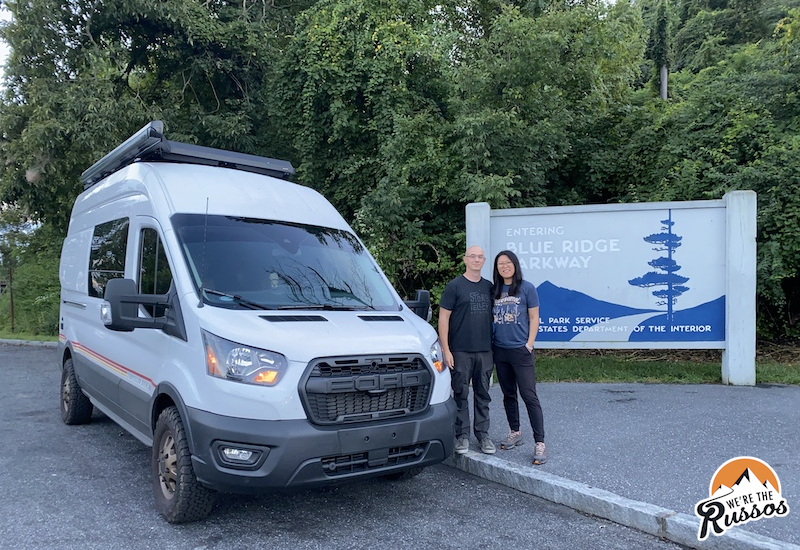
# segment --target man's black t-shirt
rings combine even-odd
[[[492,283],[483,278],[478,282],[472,282],[464,276],[460,275],[448,283],[442,295],[440,302],[440,307],[451,311],[448,335],[450,352],[482,352],[491,351],[492,327],[492,302],[491,297]]]

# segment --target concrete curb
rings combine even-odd
[[[718,537],[712,535],[702,542],[697,539],[700,522],[699,518],[650,504],[628,499],[607,491],[551,474],[541,469],[510,463],[495,456],[471,451],[463,455],[454,455],[443,463],[477,476],[556,503],[565,505],[576,510],[612,521],[685,546],[702,550],[800,550],[799,546],[735,528]]]

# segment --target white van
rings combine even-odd
[[[59,339],[62,420],[68,425],[90,422],[94,406],[152,449],[152,478],[156,507],[169,523],[189,522],[207,517],[213,506],[215,492],[255,492],[330,484],[377,476],[407,478],[453,454],[455,408],[436,333],[424,318],[430,302],[420,291],[414,303],[402,301],[357,236],[329,202],[312,189],[284,180],[295,172],[288,162],[164,140],[162,123],[155,120],[83,173],[85,189],[75,202],[60,262],[61,297]]]

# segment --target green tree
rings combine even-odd
[[[444,75],[448,49],[437,41],[443,41],[442,20],[429,1],[379,2],[364,0],[322,1],[299,17],[297,31],[283,62],[283,70],[276,82],[277,111],[284,114],[284,134],[293,138],[299,180],[310,184],[327,196],[346,218],[353,220],[373,253],[403,295],[411,296],[415,287],[437,288],[443,276],[453,265],[454,249],[458,247],[452,233],[463,231],[463,213],[449,208],[448,170],[445,105],[449,87]]]
[[[80,173],[151,119],[165,120],[169,138],[270,156],[281,156],[289,150],[264,106],[265,83],[271,81],[276,58],[289,39],[296,14],[314,2],[310,0],[281,4],[266,0],[229,1],[215,0],[111,0],[103,3],[84,0],[44,0],[33,2],[3,1],[14,17],[0,31],[12,50],[4,73],[5,87],[0,108],[1,147],[5,161],[0,171],[0,203],[17,205],[44,225],[34,234],[43,241],[50,237],[56,249],[50,254],[21,256],[15,283],[19,316],[29,317],[31,330],[55,324],[40,318],[48,311],[57,313],[58,293],[40,293],[57,282],[58,251],[75,196],[81,191]],[[48,295],[47,307],[27,307],[22,286],[30,282],[31,300],[38,303]]]
[[[800,113],[798,67],[798,42],[791,30],[796,24],[796,13],[784,19],[778,30],[778,40],[762,40],[754,44],[729,47],[725,56],[714,65],[697,72],[685,70],[674,73],[671,105],[657,101],[645,91],[632,95],[630,104],[614,115],[616,122],[606,126],[609,148],[593,155],[591,163],[599,172],[600,188],[622,201],[657,201],[714,199],[733,189],[752,189],[758,193],[758,320],[760,337],[782,340],[800,337],[798,314],[800,310],[800,243],[797,224],[789,221],[800,217],[796,174],[799,169],[796,137]]]
[[[14,19],[0,30],[12,48],[0,110],[1,148],[6,161],[0,171],[0,203],[16,205],[43,226],[27,235],[44,253],[15,255],[20,281],[30,281],[31,294],[19,302],[29,318],[50,311],[31,326],[50,326],[58,295],[41,290],[54,287],[58,252],[82,171],[149,120],[164,119],[169,138],[291,160],[298,169],[298,180],[324,192],[355,227],[403,295],[423,286],[437,293],[457,270],[464,244],[464,204],[487,200],[494,208],[600,202],[714,199],[733,189],[754,189],[759,195],[758,334],[778,339],[800,337],[800,237],[797,233],[800,107],[797,0],[640,0],[609,3],[598,0],[485,0],[439,4],[426,0],[301,0],[287,4],[268,0],[42,0],[35,2],[4,0]],[[653,94],[652,61],[669,69],[669,103]]]
[[[0,110],[1,146],[6,160],[0,179],[0,200],[21,205],[37,218],[65,229],[72,201],[80,190],[79,175],[84,169],[147,122],[158,117],[166,122],[171,138],[272,156],[286,149],[262,105],[265,81],[270,77],[274,59],[288,38],[294,15],[312,2],[299,1],[284,9],[267,0],[240,2],[184,0],[114,0],[107,2],[52,0],[25,2],[5,0],[14,19],[1,30],[12,51],[5,71],[6,91]]]
[[[686,67],[696,72],[721,60],[730,52],[729,48],[747,44],[769,36],[771,28],[764,9],[764,0],[716,0],[708,2],[702,0],[695,2],[685,2],[681,14],[681,23],[675,34],[674,42],[675,68],[680,69]]]
[[[488,202],[495,208],[582,203],[595,184],[590,179],[577,176],[591,169],[585,162],[594,150],[605,147],[605,137],[595,132],[599,123],[623,101],[639,71],[644,45],[640,12],[623,1],[609,7],[601,3],[588,2],[568,8],[552,6],[534,18],[508,6],[493,22],[489,37],[474,45],[453,68],[455,87],[448,109],[454,121],[450,149],[455,171],[450,186],[455,195]]]

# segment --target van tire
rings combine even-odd
[[[156,509],[168,523],[186,523],[205,519],[210,513],[214,505],[216,494],[199,483],[194,473],[186,433],[179,412],[175,406],[170,406],[162,411],[157,420],[153,441],[151,470]]]
[[[392,481],[402,481],[414,478],[422,472],[426,468],[422,467],[418,467],[400,472],[388,474],[383,476],[385,480]]]
[[[90,400],[85,396],[81,390],[74,372],[73,362],[70,357],[64,363],[62,370],[60,404],[62,421],[68,425],[74,425],[85,424],[91,421],[93,406]]]

